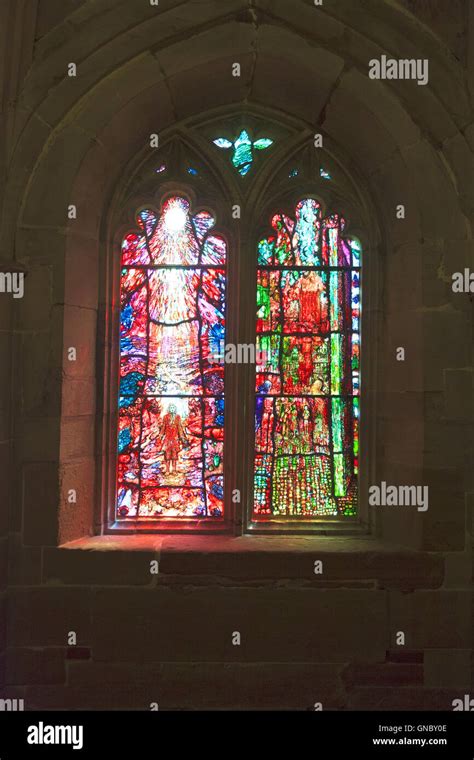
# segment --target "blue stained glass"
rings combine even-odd
[[[121,314],[121,329],[125,328],[126,331],[130,330],[133,322],[133,310],[130,304],[129,304],[123,308]]]
[[[130,430],[131,429],[127,428],[120,431],[118,439],[118,452],[121,453],[124,451],[131,442],[131,435]]]
[[[129,374],[121,378],[120,383],[120,395],[123,397],[127,396],[133,398],[134,401],[137,397],[139,392],[140,384],[143,383],[144,377],[141,373],[137,372],[130,372]]]

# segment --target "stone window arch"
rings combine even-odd
[[[252,433],[255,398],[255,363],[238,357],[240,348],[257,347],[255,332],[258,242],[278,209],[289,218],[304,198],[313,198],[326,219],[343,219],[338,225],[349,225],[351,240],[358,251],[365,243],[364,218],[354,182],[330,150],[316,150],[310,130],[251,111],[176,125],[161,137],[158,151],[144,151],[115,192],[107,222],[112,234],[102,280],[112,289],[105,296],[105,345],[110,357],[104,361],[102,431],[99,436],[109,454],[98,479],[101,509],[96,521],[104,532],[173,531],[241,533],[268,530],[286,532],[366,531],[369,525],[363,498],[357,499],[354,494],[364,488],[369,458],[365,459],[361,477],[353,471],[351,483],[351,508],[323,512],[317,507],[305,519],[262,522],[255,518],[255,437]],[[118,350],[120,287],[120,247],[137,240],[137,225],[143,229],[147,219],[160,220],[164,204],[174,198],[185,198],[191,214],[206,213],[227,247],[226,308],[227,313],[225,346],[235,347],[237,362],[221,356],[225,373],[225,459],[218,458],[220,507],[211,512],[200,504],[190,512],[183,504],[175,513],[163,497],[162,486],[178,490],[178,483],[159,485],[168,465],[163,449],[152,464],[145,451],[145,469],[135,462],[128,474],[136,485],[116,486],[117,401],[120,393],[117,381],[120,358]],[[353,406],[351,413],[341,411],[351,428],[345,452],[331,449],[331,467],[354,467]],[[147,473],[144,481],[150,495],[148,506],[137,508],[138,471]],[[134,437],[135,457],[142,437],[135,429],[117,460],[130,462],[129,454]],[[362,426],[360,439],[362,453],[368,439]],[[241,155],[237,152],[242,141],[247,142]]]

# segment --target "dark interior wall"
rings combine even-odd
[[[400,0],[400,5],[406,8],[409,12],[413,13],[418,20],[430,29],[448,46],[451,53],[462,63],[466,63],[468,51],[468,3],[463,0],[450,0],[449,5],[442,0]]]
[[[3,69],[6,185],[2,202],[1,262],[23,264],[28,270],[25,298],[17,304],[0,297],[2,356],[13,358],[2,365],[1,456],[12,498],[8,527],[9,591],[6,672],[7,694],[25,698],[26,707],[145,707],[154,700],[166,707],[308,707],[321,700],[326,708],[446,708],[471,685],[471,522],[473,485],[472,300],[451,291],[450,274],[473,265],[473,124],[468,3],[414,2],[327,2],[323,12],[308,2],[268,0],[218,2],[161,2],[158,10],[141,2],[100,1],[7,3],[8,29],[17,29]],[[150,134],[214,108],[244,104],[315,125],[370,199],[381,233],[372,255],[377,257],[377,351],[367,371],[376,403],[374,482],[427,483],[433,497],[427,514],[379,513],[373,539],[288,539],[230,547],[219,542],[206,545],[175,539],[85,541],[74,551],[56,546],[92,535],[97,463],[97,330],[105,310],[99,270],[105,244],[104,213],[126,166],[141,154]],[[424,89],[411,82],[367,83],[368,60],[385,52],[401,57],[430,57],[430,85]],[[315,581],[309,568],[324,556],[328,577]],[[63,353],[70,344],[79,347],[81,361],[71,367]],[[79,504],[73,513],[66,505],[67,488],[77,487]],[[79,221],[71,225],[65,215],[68,203],[77,204]],[[229,74],[234,60],[242,63],[242,78],[234,82]],[[150,578],[149,561],[160,558],[160,577]],[[231,633],[243,631],[245,646],[231,647]],[[396,364],[395,347],[406,347],[408,362]],[[78,78],[66,79],[66,66],[77,62]],[[401,224],[394,212],[404,202],[408,218]],[[396,646],[397,631],[406,632],[406,647]],[[67,633],[77,632],[77,647],[68,647]]]
[[[12,374],[14,305],[10,296],[2,294],[0,301],[0,479],[2,494],[2,507],[0,511],[0,689],[4,688],[6,672],[6,636],[8,563],[10,516],[21,509],[19,500],[13,501],[13,490],[14,480],[12,476],[13,452]],[[9,160],[14,143],[15,104],[25,76],[33,57],[34,34],[36,25],[36,4],[31,5],[29,14],[24,15],[25,3],[3,3],[0,7],[0,206],[2,218],[5,207],[4,200],[7,181]],[[16,260],[14,247],[0,244],[0,272],[10,272],[23,270]]]

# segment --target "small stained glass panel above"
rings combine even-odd
[[[241,176],[246,176],[252,166],[255,155],[255,151],[261,151],[270,147],[273,143],[272,139],[265,137],[253,140],[246,129],[242,129],[237,137],[230,139],[223,137],[218,137],[213,140],[214,145],[221,149],[227,150],[231,150],[231,160],[234,167]]]

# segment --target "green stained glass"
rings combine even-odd
[[[330,274],[330,292],[331,326],[331,330],[336,331],[338,330],[340,318],[339,297],[339,291],[340,285],[338,272],[332,271]]]
[[[342,398],[337,397],[332,398],[332,423],[333,445],[335,452],[342,452],[343,446],[342,426],[343,404]]]
[[[333,454],[334,462],[334,489],[336,497],[341,497],[345,495],[344,474],[344,458],[342,454]]]
[[[259,243],[258,250],[258,263],[264,265],[273,263],[274,247],[274,241],[263,240]]]
[[[258,283],[257,290],[257,314],[259,318],[264,319],[268,319],[270,312],[270,297],[268,288]]]
[[[329,234],[329,240],[330,262],[330,266],[338,266],[338,228],[330,228],[328,232]]]
[[[253,143],[253,147],[258,150],[261,150],[270,147],[273,141],[271,139],[267,138],[263,138],[258,140]]]
[[[338,214],[322,217],[320,202],[312,198],[303,198],[296,206],[293,219],[282,212],[272,215],[270,236],[258,244],[256,344],[265,356],[257,362],[255,392],[255,466],[253,518],[257,523],[288,520],[312,520],[339,517],[352,517],[357,514],[358,486],[360,362],[360,315],[361,311],[360,246],[356,241],[343,237],[344,221]]]
[[[337,333],[331,334],[331,393],[335,395],[340,393],[341,379],[342,341],[342,336]]]
[[[216,138],[212,141],[216,146],[222,149],[228,149],[233,148],[232,159],[232,163],[241,176],[245,176],[251,168],[253,160],[253,150],[263,150],[271,146],[274,142],[269,138],[261,138],[255,141],[252,140],[247,130],[243,129],[238,136],[232,141],[223,137]]]
[[[358,474],[359,441],[359,417],[360,413],[359,404],[359,398],[354,396],[353,401],[353,443],[354,465],[354,472]]]

